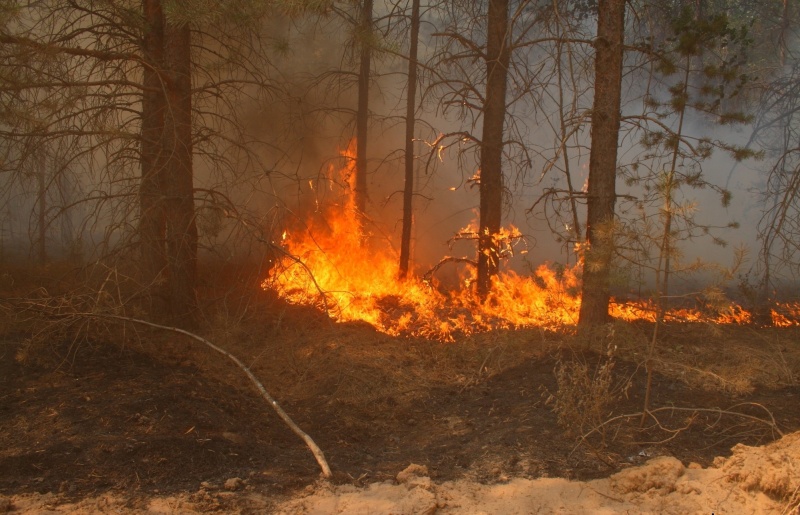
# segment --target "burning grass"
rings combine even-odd
[[[473,293],[474,267],[467,267],[460,276],[460,288],[445,288],[432,273],[403,280],[398,278],[398,259],[389,242],[372,244],[353,202],[350,182],[354,176],[352,149],[344,153],[346,164],[340,171],[332,166],[328,169],[326,203],[314,202],[302,220],[284,232],[282,242],[287,254],[274,268],[262,286],[277,291],[279,295],[292,304],[314,306],[340,322],[362,321],[390,336],[406,335],[451,342],[460,336],[499,329],[538,328],[553,330],[568,330],[576,324],[580,306],[581,266],[556,268],[543,264],[529,277],[509,271],[502,272],[493,279],[492,291],[484,302],[479,302]],[[664,316],[666,322],[698,322],[720,324],[748,324],[753,322],[752,314],[736,304],[729,303],[724,307],[703,310],[682,308],[667,311]],[[617,319],[655,321],[657,309],[651,301],[613,302],[610,313]],[[772,312],[773,325],[783,327],[800,325],[800,304],[777,304]],[[513,240],[519,239],[519,232],[512,227],[502,232],[502,248],[513,253]],[[470,259],[445,257],[441,262],[468,263]],[[474,227],[467,227],[458,234],[474,234]]]
[[[460,279],[461,289],[445,289],[434,277],[398,279],[398,260],[390,245],[369,245],[350,193],[354,162],[351,154],[345,153],[347,166],[340,170],[330,167],[328,181],[335,196],[326,206],[316,203],[302,223],[284,232],[283,243],[288,254],[297,258],[285,257],[262,286],[275,289],[289,303],[316,306],[339,322],[364,321],[385,334],[418,336],[440,341],[453,341],[459,335],[467,335],[490,330],[529,327],[556,329],[575,324],[580,301],[577,294],[579,282],[578,269],[552,270],[543,264],[532,278],[506,272],[495,278],[491,295],[481,304],[472,293],[474,269],[467,269]],[[505,241],[518,239],[519,232],[512,228],[503,232]],[[473,234],[475,228],[466,228],[459,234]]]

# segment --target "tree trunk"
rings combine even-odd
[[[572,219],[572,227],[570,231],[574,237],[573,245],[581,242],[582,235],[579,214],[577,194],[574,188],[570,163],[568,140],[569,136],[568,131],[569,119],[572,119],[577,111],[577,96],[573,95],[568,116],[564,112],[564,105],[565,101],[562,64],[563,60],[562,53],[562,45],[569,45],[569,43],[562,43],[557,46],[556,64],[557,70],[559,115],[560,139],[560,150],[564,164],[564,174],[567,185]],[[568,50],[567,57],[569,64],[570,79],[571,86],[575,88],[575,79],[571,62],[572,56]]]
[[[361,217],[365,215],[367,192],[367,141],[369,114],[369,87],[371,63],[372,23],[373,0],[364,0],[362,7],[360,30],[361,43],[360,64],[358,79],[358,102],[356,120],[356,132],[357,144],[355,173],[356,173],[354,193],[356,209]]]
[[[408,276],[411,247],[411,235],[413,220],[414,168],[414,143],[416,107],[417,65],[418,38],[420,23],[420,0],[413,0],[412,6],[409,55],[406,111],[405,158],[405,172],[403,206],[403,219],[401,243],[399,275],[402,280]]]
[[[164,34],[164,52],[166,73],[167,111],[162,135],[163,151],[167,153],[166,172],[164,182],[167,250],[169,278],[169,299],[171,311],[176,324],[184,328],[194,326],[196,311],[195,287],[196,283],[196,266],[198,235],[196,227],[193,192],[191,94],[191,76],[190,29],[188,25],[176,26],[166,23]]]
[[[46,225],[47,197],[46,183],[47,153],[43,148],[39,148],[39,168],[37,174],[37,185],[38,193],[37,197],[38,211],[38,235],[37,239],[38,255],[38,259],[41,265],[46,264],[47,260],[46,237]]]
[[[506,107],[507,75],[510,56],[508,36],[508,0],[490,0],[487,17],[488,21],[486,55],[487,76],[485,97],[483,111],[483,127],[480,162],[480,220],[478,246],[477,291],[479,299],[484,300],[490,290],[492,278],[497,274],[499,267],[498,247],[495,237],[501,226],[503,181],[502,163],[504,126]]]
[[[610,298],[610,270],[613,252],[613,228],[616,194],[615,190],[618,140],[620,125],[620,108],[624,29],[625,0],[598,0],[598,32],[595,44],[596,51],[595,66],[595,92],[591,126],[590,168],[588,182],[587,215],[582,297],[579,319],[579,328],[584,329],[607,323],[610,319],[608,311]]]
[[[162,196],[163,192],[160,178],[165,165],[160,138],[164,131],[164,111],[166,104],[165,93],[160,74],[163,64],[164,35],[161,0],[143,0],[144,27],[142,40],[143,68],[143,84],[141,120],[141,148],[140,152],[141,180],[139,193],[140,213],[139,229],[141,262],[140,266],[141,280],[151,299],[149,308],[151,312],[160,312],[165,307],[154,303],[157,296],[157,286],[166,268],[165,239],[165,222]]]
[[[140,234],[142,279],[153,297],[150,306],[151,314],[168,313],[174,324],[188,329],[195,324],[196,300],[195,295],[197,239],[193,197],[190,28],[186,25],[178,27],[165,22],[162,0],[142,0],[145,25],[143,35],[143,91],[141,121],[141,161],[142,177],[139,194],[140,206]],[[166,310],[161,302],[155,301],[161,295],[167,302]],[[162,294],[161,284],[166,281]]]

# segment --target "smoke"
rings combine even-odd
[[[297,215],[300,206],[312,206],[331,197],[325,185],[329,165],[340,166],[339,152],[346,147],[353,135],[354,81],[346,76],[324,82],[320,77],[335,70],[348,70],[349,64],[342,51],[350,34],[331,23],[326,26],[294,28],[286,32],[288,43],[286,56],[276,62],[281,81],[292,94],[262,107],[264,115],[253,118],[252,129],[265,139],[275,141],[280,150],[269,156],[278,172],[271,180],[275,199],[285,209]],[[469,179],[478,170],[474,157],[459,155],[458,146],[441,153],[429,146],[439,134],[461,128],[458,120],[444,119],[429,106],[421,114],[424,121],[416,142],[417,168],[414,205],[413,259],[416,270],[423,272],[446,256],[474,258],[475,242],[453,239],[458,232],[478,219],[478,190]],[[566,190],[565,178],[550,166],[555,152],[553,119],[558,108],[541,97],[535,114],[517,111],[515,123],[524,124],[532,158],[523,170],[507,168],[504,225],[515,225],[525,236],[514,257],[503,267],[526,273],[544,262],[575,264],[571,217],[555,213],[553,204],[541,203],[530,209],[547,190]],[[756,257],[757,227],[762,207],[758,192],[762,180],[761,163],[750,161],[737,163],[719,149],[701,164],[703,177],[708,183],[731,190],[732,202],[724,207],[715,189],[683,187],[678,195],[683,203],[694,206],[697,224],[711,226],[710,232],[677,243],[685,263],[698,259],[723,269],[733,262],[735,246],[750,248],[748,267]],[[400,74],[405,63],[393,64],[388,60],[376,62],[383,74],[375,77],[369,106],[373,115],[369,143],[368,216],[372,223],[367,227],[374,245],[398,247],[401,223],[403,176],[402,167],[403,127],[398,113],[402,112],[405,90]],[[746,144],[750,127],[717,126],[697,117],[689,120],[684,132],[693,137],[705,137],[738,145]],[[573,189],[580,190],[586,183],[590,142],[587,124],[570,143],[569,157]],[[629,132],[621,138],[620,165],[626,165],[645,152],[636,136]],[[643,186],[626,184],[621,176],[617,188],[621,198],[617,205],[621,214],[627,200],[644,198]],[[578,115],[591,109],[591,85],[588,80],[579,84],[574,92]],[[631,97],[626,100],[623,115],[642,111],[636,78],[628,78]],[[579,206],[579,222],[585,220],[585,207]],[[658,213],[659,205],[650,205],[647,213]],[[714,244],[715,238],[727,246]]]

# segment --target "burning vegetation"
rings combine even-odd
[[[475,264],[472,259],[447,257],[421,277],[398,278],[397,254],[389,242],[371,243],[353,198],[354,154],[352,147],[341,154],[346,164],[340,169],[330,165],[325,183],[328,190],[325,203],[317,200],[306,216],[284,232],[281,244],[287,252],[263,283],[264,288],[273,288],[289,303],[317,307],[339,322],[365,322],[387,335],[413,335],[441,341],[454,341],[456,336],[504,328],[540,327],[547,329],[566,329],[577,324],[580,305],[581,264],[570,266],[540,265],[532,275],[522,275],[508,270],[492,278],[492,290],[482,303],[474,292],[475,272],[474,265],[460,269],[459,288],[448,287],[438,280],[435,273],[440,266],[449,262]],[[749,324],[754,322],[752,313],[736,303],[726,302],[724,307],[707,309],[675,308],[664,311],[665,322],[701,322],[723,324]],[[655,321],[658,311],[653,300],[612,301],[610,312],[615,319]],[[778,303],[771,310],[772,325],[784,327],[800,325],[800,306],[796,303]],[[516,228],[510,226],[497,235],[499,246],[507,254],[513,253],[513,244],[522,237]],[[458,239],[477,234],[477,229],[471,226],[459,231]]]

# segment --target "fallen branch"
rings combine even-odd
[[[432,279],[433,274],[440,268],[447,263],[453,262],[454,263],[464,263],[477,267],[477,261],[468,258],[464,258],[448,256],[442,259],[424,274],[422,278],[423,282],[429,283]]]
[[[246,375],[255,386],[262,396],[271,406],[282,420],[288,425],[291,430],[303,440],[311,451],[320,467],[324,478],[330,478],[332,473],[323,452],[308,434],[303,431],[288,415],[279,405],[249,368],[234,355],[204,338],[191,332],[178,328],[154,323],[143,320],[120,315],[91,313],[73,313],[68,315],[64,314],[60,316],[70,316],[92,318],[113,319],[142,325],[183,334],[202,343],[233,361]]]
[[[684,427],[677,429],[671,430],[663,426],[655,416],[656,413],[668,411],[671,412],[689,412],[695,415],[699,413],[710,413],[720,415],[729,415],[743,418],[754,422],[758,422],[769,426],[774,432],[783,437],[784,433],[779,429],[772,413],[761,404],[748,402],[735,405],[726,410],[706,408],[663,407],[635,413],[619,415],[611,418],[600,424],[581,436],[569,455],[570,456],[585,442],[588,437],[609,425],[617,421],[630,419],[640,417],[645,418],[649,416],[655,420],[657,425],[663,430],[672,434],[666,441],[670,440],[689,427],[693,421],[693,419]],[[745,405],[754,406],[763,409],[769,416],[769,421],[755,416],[744,413],[733,411],[733,409]]]

